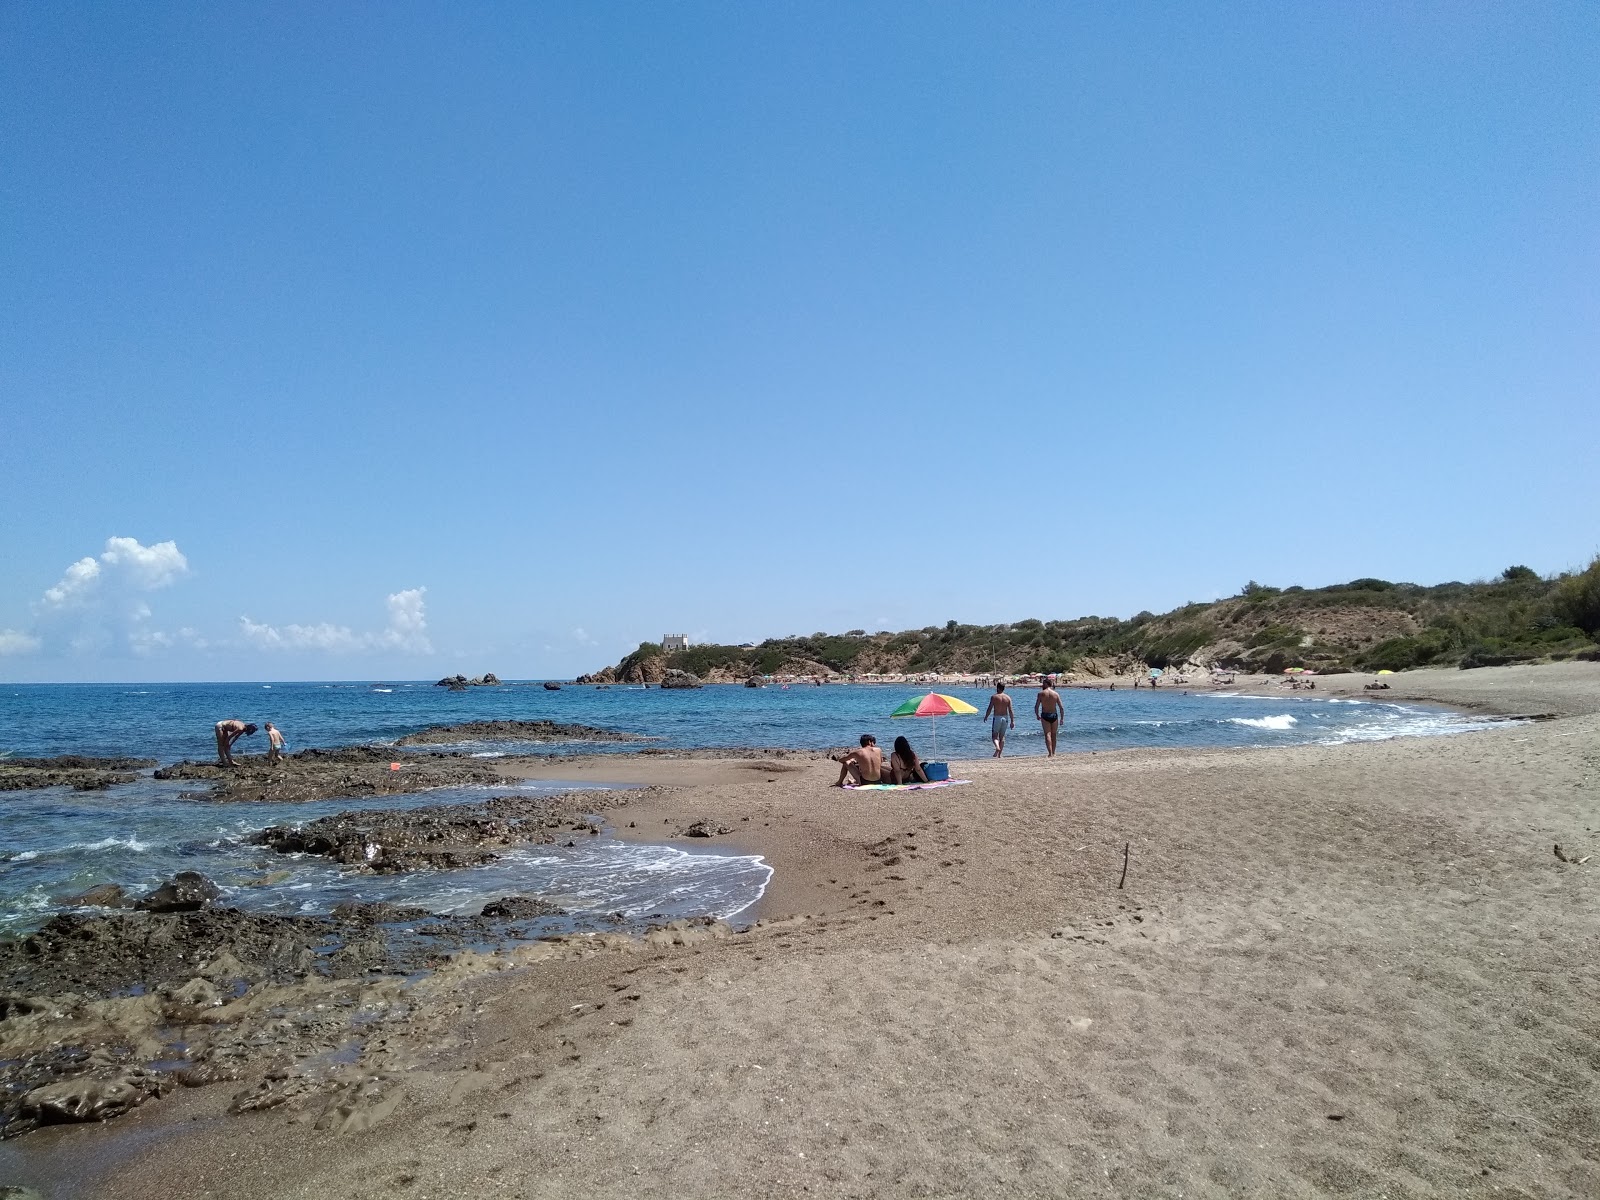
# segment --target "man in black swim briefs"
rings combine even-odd
[[[1040,720],[1046,746],[1047,757],[1053,756],[1056,750],[1057,736],[1064,711],[1061,698],[1055,688],[1053,680],[1049,675],[1041,676],[1041,688],[1035,701],[1034,710],[1036,718]]]

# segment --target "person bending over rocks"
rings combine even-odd
[[[242,736],[253,735],[257,732],[257,725],[248,724],[237,719],[230,719],[217,722],[214,728],[216,738],[219,766],[231,768],[236,766],[231,753],[233,744]]]
[[[877,746],[875,737],[869,733],[860,736],[860,748],[834,757],[842,764],[839,778],[834,786],[845,787],[853,774],[855,785],[883,783],[884,762],[882,752]]]

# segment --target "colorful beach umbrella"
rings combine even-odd
[[[915,697],[906,701],[890,714],[891,718],[908,717],[924,717],[933,718],[933,752],[937,754],[937,731],[936,718],[940,716],[974,714],[978,712],[975,707],[956,697],[931,692],[921,697]]]

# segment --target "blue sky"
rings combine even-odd
[[[521,4],[219,5],[17,3],[0,8],[0,298],[0,679],[27,680],[567,676],[670,630],[735,642],[773,635],[1155,610],[1235,592],[1248,579],[1310,586],[1366,575],[1425,582],[1578,566],[1599,550],[1600,9],[1592,5]]]

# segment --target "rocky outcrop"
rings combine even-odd
[[[522,742],[540,743],[576,741],[599,742],[619,742],[648,740],[642,736],[578,724],[559,723],[546,720],[506,720],[502,721],[469,722],[430,728],[399,738],[398,745],[450,744],[469,741]]]
[[[629,663],[626,668],[615,673],[615,681],[636,684],[658,684],[662,682],[667,672],[665,660],[662,656],[650,656]]]
[[[537,897],[522,895],[513,895],[489,902],[481,909],[481,916],[487,918],[519,920],[554,915],[563,915],[564,910]]]
[[[690,672],[676,669],[667,669],[659,682],[662,689],[686,689],[701,688],[703,684],[699,677]]]
[[[470,687],[489,686],[497,686],[501,684],[501,680],[491,672],[480,677],[470,678],[460,674],[450,677],[443,678],[436,682],[435,686],[447,688],[451,690],[463,690]]]
[[[126,757],[92,757],[72,755],[47,757],[17,757],[0,759],[0,791],[67,786],[79,791],[103,790],[113,785],[130,782],[135,778],[134,771],[154,767],[157,760]]]
[[[118,884],[103,884],[88,889],[82,892],[58,901],[63,907],[95,907],[119,909],[133,907],[134,902]]]
[[[142,911],[158,913],[181,913],[198,911],[220,896],[220,890],[215,883],[199,872],[183,871],[137,902],[135,907]]]
[[[744,681],[744,686],[748,688],[759,688],[767,686],[764,678],[760,676],[750,676]]]
[[[190,780],[210,785],[210,799],[233,802],[265,801],[290,802],[408,793],[436,787],[499,783],[502,777],[491,767],[460,754],[403,755],[396,770],[394,749],[378,747],[346,747],[338,749],[308,749],[286,757],[280,763],[270,766],[262,756],[235,757],[236,767],[224,768],[212,763],[185,761],[157,770],[154,777],[163,780]]]
[[[481,804],[435,806],[406,810],[375,810],[344,812],[296,826],[271,826],[251,839],[280,853],[318,855],[355,868],[381,873],[466,867],[496,861],[497,850],[516,845],[553,842],[567,831],[593,832],[595,826],[576,814],[575,805],[594,805],[595,800],[574,801],[572,793],[556,797],[500,796]]]

